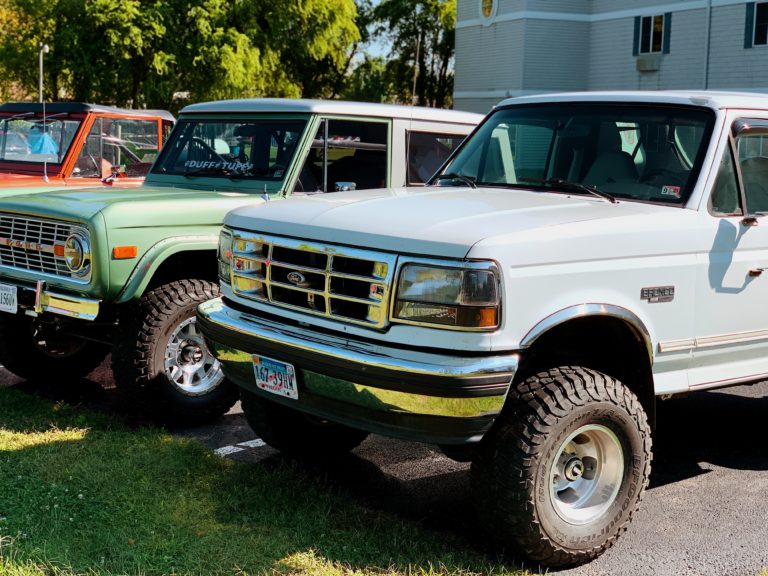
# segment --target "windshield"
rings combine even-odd
[[[594,104],[559,103],[555,105],[514,106],[496,111],[463,147],[443,171],[446,177],[436,182],[463,185],[468,181],[476,185],[550,190],[578,194],[579,186],[593,187],[616,198],[664,203],[681,204],[687,199],[695,182],[714,125],[714,112],[708,109],[689,107],[606,103]]]
[[[222,177],[238,177],[272,181],[281,181],[285,176],[306,123],[304,120],[266,120],[262,121],[204,120],[182,120],[177,124],[152,171],[156,174],[173,174],[189,176]]]
[[[61,164],[79,127],[81,120],[67,118],[60,115],[46,117],[44,123],[42,117],[35,117],[31,113],[27,115],[17,115],[0,120],[0,161],[15,162]]]

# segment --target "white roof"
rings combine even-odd
[[[259,98],[257,99],[243,99],[225,100],[188,105],[181,110],[180,114],[217,113],[285,113],[326,114],[382,117],[445,122],[474,125],[483,119],[483,115],[468,112],[422,107],[329,100],[294,99],[278,98]]]
[[[583,92],[545,94],[505,99],[497,105],[502,106],[535,103],[577,102],[626,102],[693,105],[708,107],[714,109],[768,109],[768,94],[743,92],[707,91],[701,90],[672,90],[668,91],[619,91]]]

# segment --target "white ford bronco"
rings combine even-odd
[[[659,92],[569,94],[519,98],[502,102],[456,152],[428,187],[328,194],[238,209],[228,214],[219,244],[221,297],[198,307],[198,323],[226,375],[240,386],[243,408],[251,426],[267,443],[283,451],[316,456],[353,449],[370,432],[439,444],[451,458],[470,460],[473,496],[487,532],[529,559],[551,566],[577,565],[599,556],[625,531],[642,498],[649,477],[655,400],[660,397],[763,379],[768,375],[768,208],[768,98],[747,94]]]

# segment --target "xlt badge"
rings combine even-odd
[[[675,286],[661,286],[659,287],[647,287],[641,289],[641,299],[646,300],[650,303],[670,302],[674,299],[675,291]]]

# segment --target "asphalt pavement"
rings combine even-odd
[[[755,575],[768,565],[768,381],[755,385],[694,394],[660,403],[655,437],[652,479],[642,505],[627,533],[598,560],[576,569],[553,572],[564,576],[641,575],[700,576]],[[471,546],[488,555],[491,564],[499,551],[489,547],[471,510],[469,490],[469,465],[448,460],[436,447],[372,435],[347,457],[316,472],[365,506],[419,522],[428,529],[456,534]],[[224,457],[245,461],[255,466],[272,465],[283,457],[254,437],[238,406],[212,424],[171,430],[174,434],[197,439]],[[53,401],[64,400],[97,410],[123,413],[106,364],[89,376],[65,387],[30,385],[0,369],[0,385],[13,385]],[[520,564],[517,559],[507,557],[506,565]],[[528,565],[529,570],[536,571],[540,567]]]

